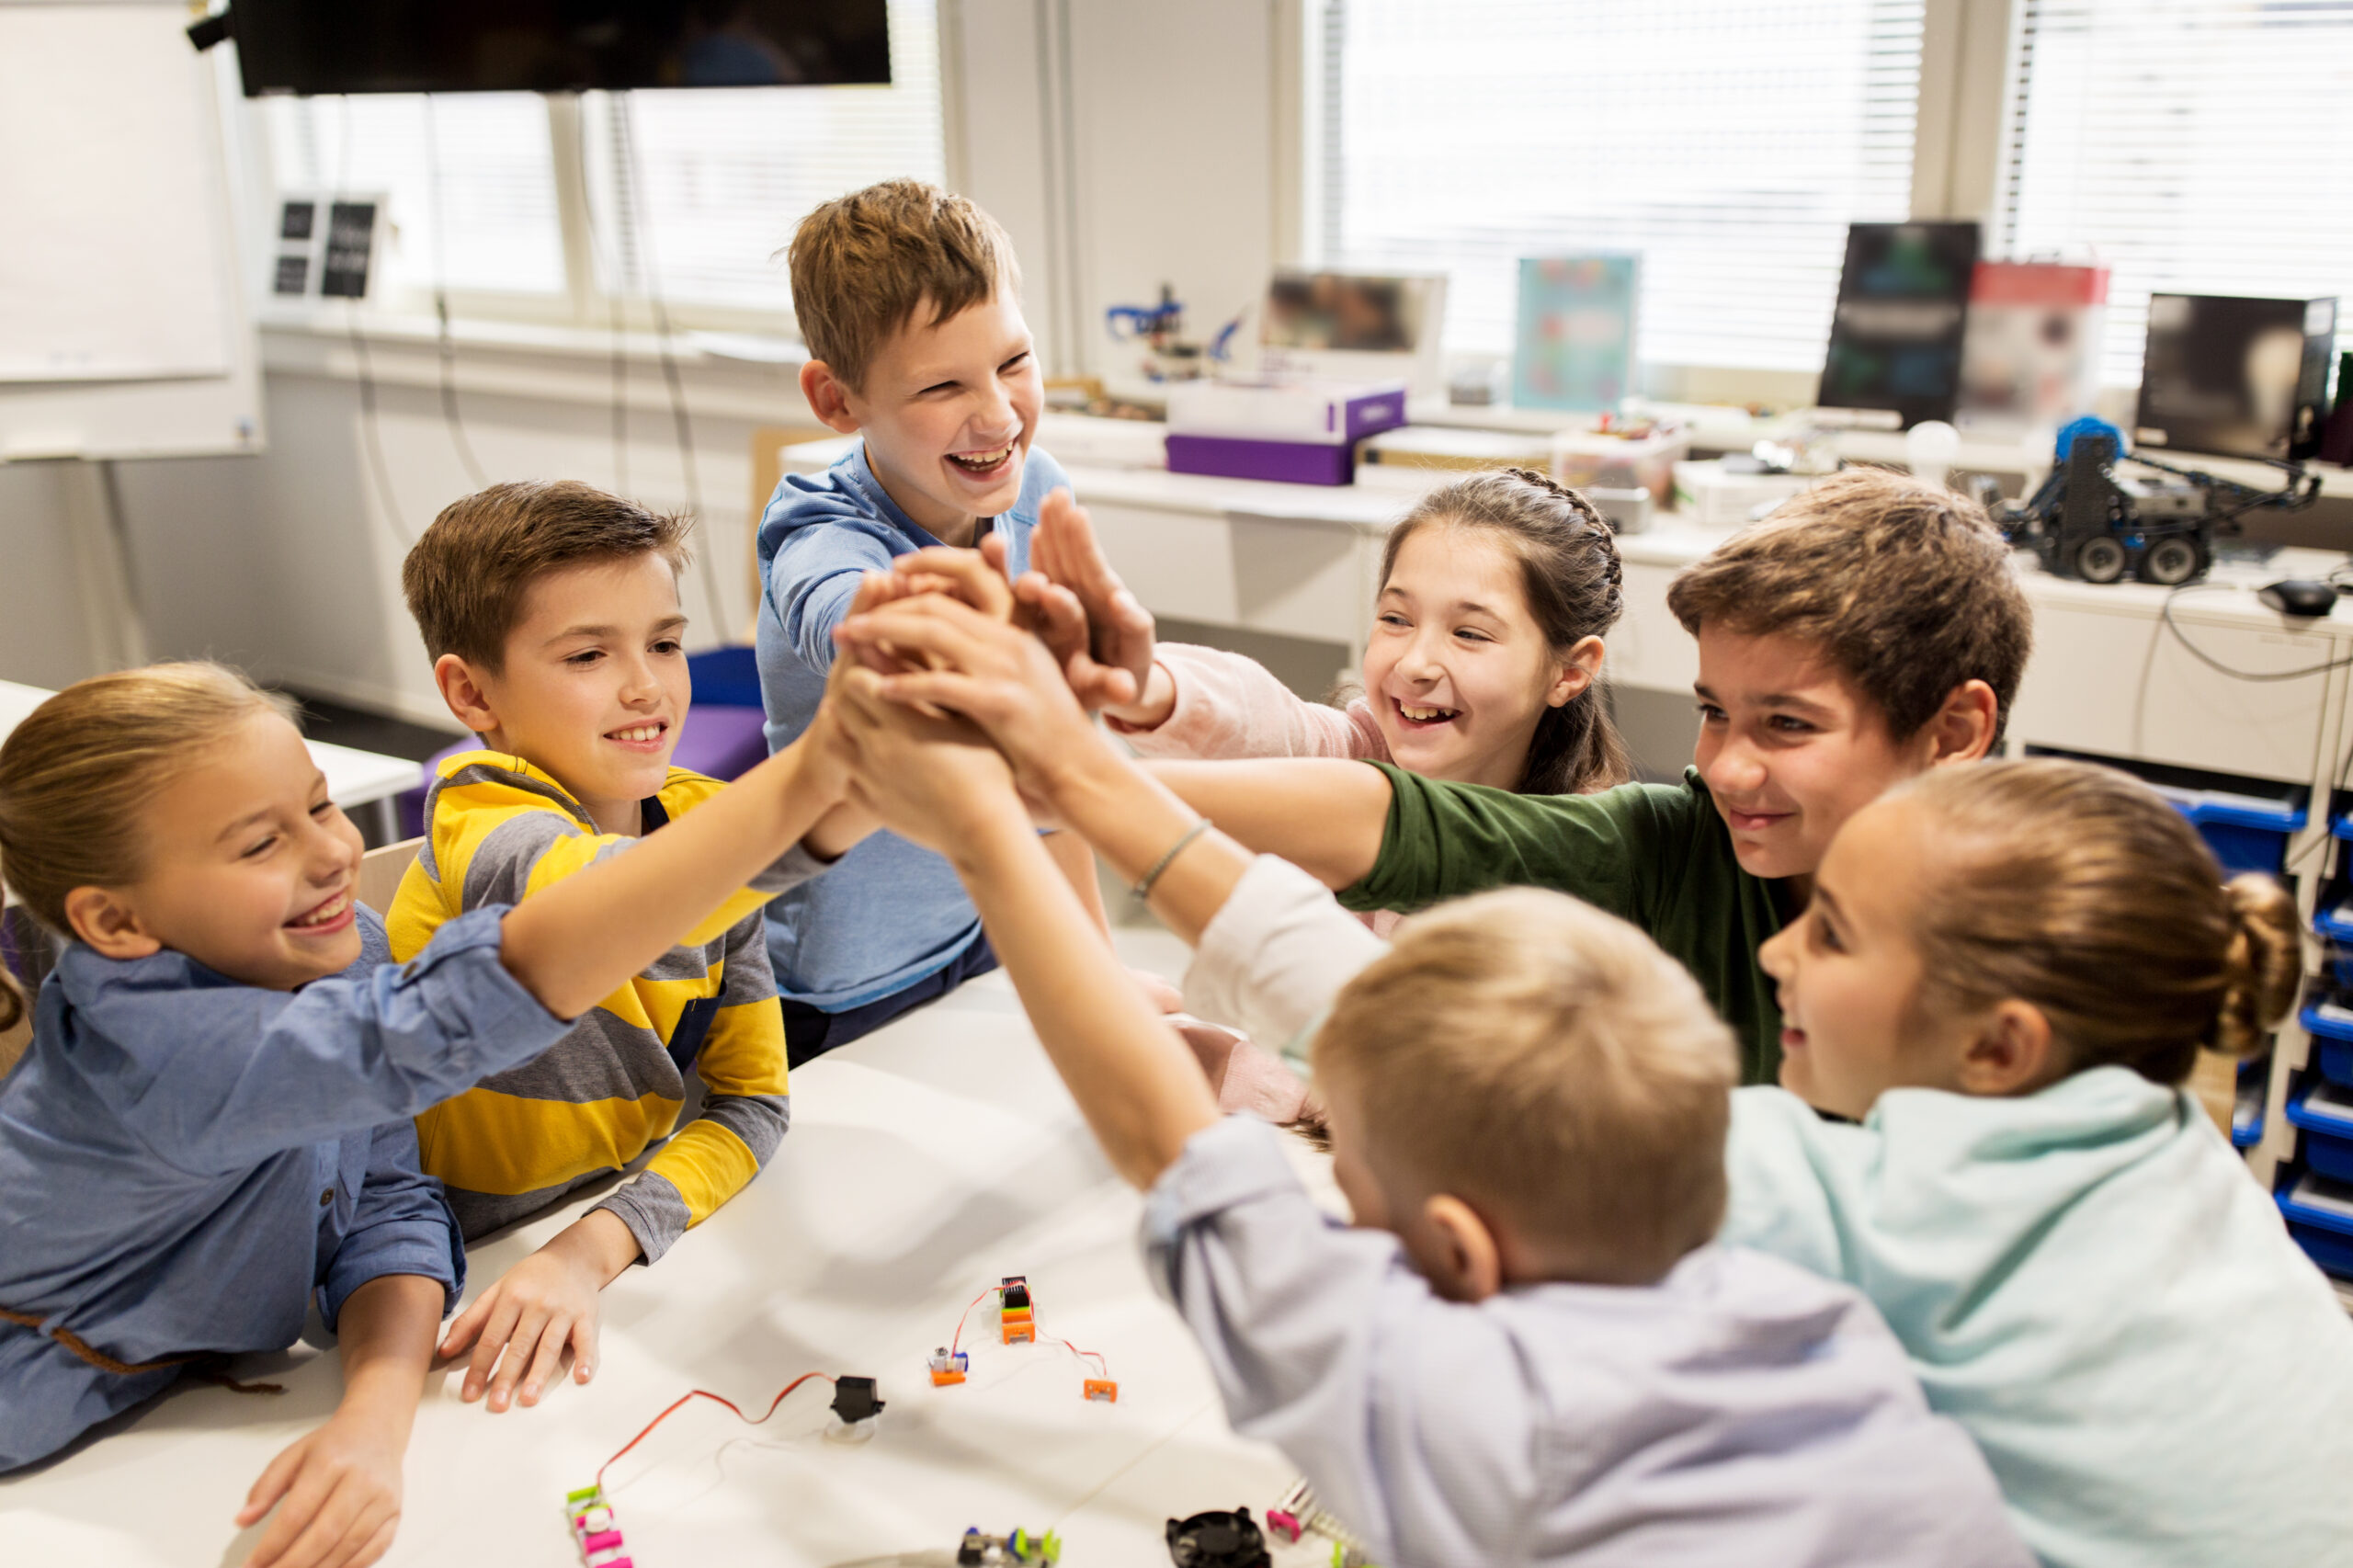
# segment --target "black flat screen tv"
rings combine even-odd
[[[888,83],[891,79],[885,0],[236,0],[231,14],[245,95],[617,89]]]

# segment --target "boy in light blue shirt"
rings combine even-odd
[[[756,651],[770,749],[779,749],[801,733],[817,709],[834,657],[833,631],[847,613],[863,573],[928,545],[974,546],[989,531],[1004,533],[1011,574],[1026,570],[1029,536],[1049,496],[1068,481],[1051,457],[1030,448],[1042,406],[1042,385],[1017,298],[1018,268],[1003,229],[970,201],[913,180],[888,181],[823,205],[801,222],[790,250],[790,282],[798,322],[812,357],[800,374],[808,406],[831,428],[864,437],[859,447],[821,476],[785,476],[766,509],[756,540],[762,582]],[[769,907],[769,948],[794,1065],[847,1042],[996,964],[975,913],[944,859],[887,832],[856,844],[826,875],[779,898]],[[1049,848],[1101,923],[1091,855],[1073,835],[1054,835]]]

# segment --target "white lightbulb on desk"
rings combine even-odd
[[[1960,452],[1961,436],[1953,425],[1941,421],[1924,421],[1908,429],[1904,440],[1906,463],[1914,475],[1939,486],[1946,485],[1949,470]]]

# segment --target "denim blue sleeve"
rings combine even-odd
[[[326,1266],[319,1290],[319,1306],[329,1329],[335,1328],[347,1298],[363,1284],[387,1275],[415,1275],[434,1279],[444,1287],[444,1315],[462,1296],[466,1263],[459,1226],[439,1181],[422,1173],[414,1121],[405,1118],[380,1125],[372,1132],[367,1170],[351,1223]]]
[[[829,672],[835,651],[831,633],[847,613],[863,571],[887,570],[893,556],[907,551],[907,541],[886,522],[847,507],[839,516],[796,528],[783,537],[769,565],[767,585],[779,621],[796,654],[810,669]]]
[[[321,1142],[421,1111],[495,1072],[519,1065],[558,1040],[571,1026],[551,1015],[505,968],[500,959],[502,904],[469,912],[443,926],[414,961],[316,982],[290,997],[249,986],[113,985],[82,1009],[87,1023],[124,1052],[122,1120],[165,1164],[202,1176],[238,1169],[289,1148]]]

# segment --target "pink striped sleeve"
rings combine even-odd
[[[1216,759],[1279,756],[1325,757],[1387,761],[1390,754],[1369,706],[1359,698],[1345,710],[1298,698],[1255,661],[1235,653],[1194,645],[1162,642],[1154,658],[1169,674],[1176,695],[1169,717],[1154,730],[1137,730],[1107,718],[1106,724],[1144,756]]]

